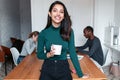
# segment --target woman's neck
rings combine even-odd
[[[57,28],[61,25],[59,24],[57,24],[53,23],[51,24],[56,28]]]

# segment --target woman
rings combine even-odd
[[[23,58],[29,54],[30,54],[34,51],[36,50],[37,45],[37,41],[39,33],[38,31],[35,31],[29,34],[29,38],[24,42],[21,53],[17,61],[18,65],[23,59]]]
[[[77,56],[75,51],[74,40],[74,34],[72,29],[71,28],[71,21],[69,15],[65,6],[62,2],[58,1],[54,1],[56,2],[53,2],[49,9],[47,25],[45,29],[41,31],[38,37],[37,58],[38,57],[40,59],[44,59],[44,61],[41,72],[40,80],[72,80],[71,72],[69,68],[69,65],[67,59],[67,52],[71,53],[70,54],[71,59],[78,75],[80,77],[87,77],[85,76],[84,76],[80,68],[80,67]],[[62,46],[61,55],[56,55],[54,54],[55,50],[52,45],[54,44],[55,45],[60,45]],[[44,54],[44,49],[46,49],[46,51]]]

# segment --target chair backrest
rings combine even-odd
[[[5,60],[4,55],[5,57],[5,55],[4,51],[0,51],[0,62],[4,62]]]
[[[11,49],[5,46],[1,45],[2,50],[4,51],[5,55],[10,55],[11,54],[10,50]]]
[[[104,58],[104,63],[105,63],[108,52],[109,48],[104,45],[102,45],[103,54]]]
[[[103,67],[106,66],[110,65],[112,61],[112,57],[111,59],[112,54],[110,49],[104,45],[102,47],[103,49],[104,61]]]
[[[15,65],[17,66],[17,60],[19,56],[19,54],[18,50],[14,47],[10,48],[10,50],[12,54],[13,60]]]

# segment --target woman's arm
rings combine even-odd
[[[75,51],[74,38],[74,34],[72,30],[69,43],[69,47],[70,57],[74,66],[74,68],[75,68],[77,73],[79,77],[82,77],[83,75],[82,71],[80,67],[80,66],[77,55]]]
[[[45,40],[44,35],[46,35],[42,32],[44,31],[40,32],[39,37],[38,35],[38,39],[37,52],[37,57],[40,59],[46,59],[47,57],[45,52],[44,54],[44,48]]]
[[[26,49],[28,54],[30,54],[35,50],[36,46],[36,44],[35,43],[30,41],[31,40],[28,40],[24,43],[26,44],[25,47]]]

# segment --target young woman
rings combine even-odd
[[[37,41],[39,33],[38,31],[35,31],[29,34],[29,38],[24,42],[21,53],[17,61],[18,64],[21,62],[26,55],[30,54],[35,50],[36,50],[37,45]]]
[[[69,64],[67,58],[67,52],[69,52],[70,56],[77,73],[79,77],[87,77],[85,76],[84,76],[81,70],[80,65],[78,61],[77,55],[75,51],[74,40],[74,34],[72,29],[71,28],[71,22],[70,17],[65,6],[62,2],[58,1],[56,1],[52,3],[49,9],[48,18],[47,24],[45,29],[41,31],[38,37],[37,58],[38,57],[40,59],[44,59],[44,62],[41,71],[40,80],[72,80],[71,71],[69,68]],[[52,47],[53,43],[55,45],[60,45],[62,46],[61,55],[55,55],[55,48]],[[44,49],[46,49],[46,52],[44,52]]]

